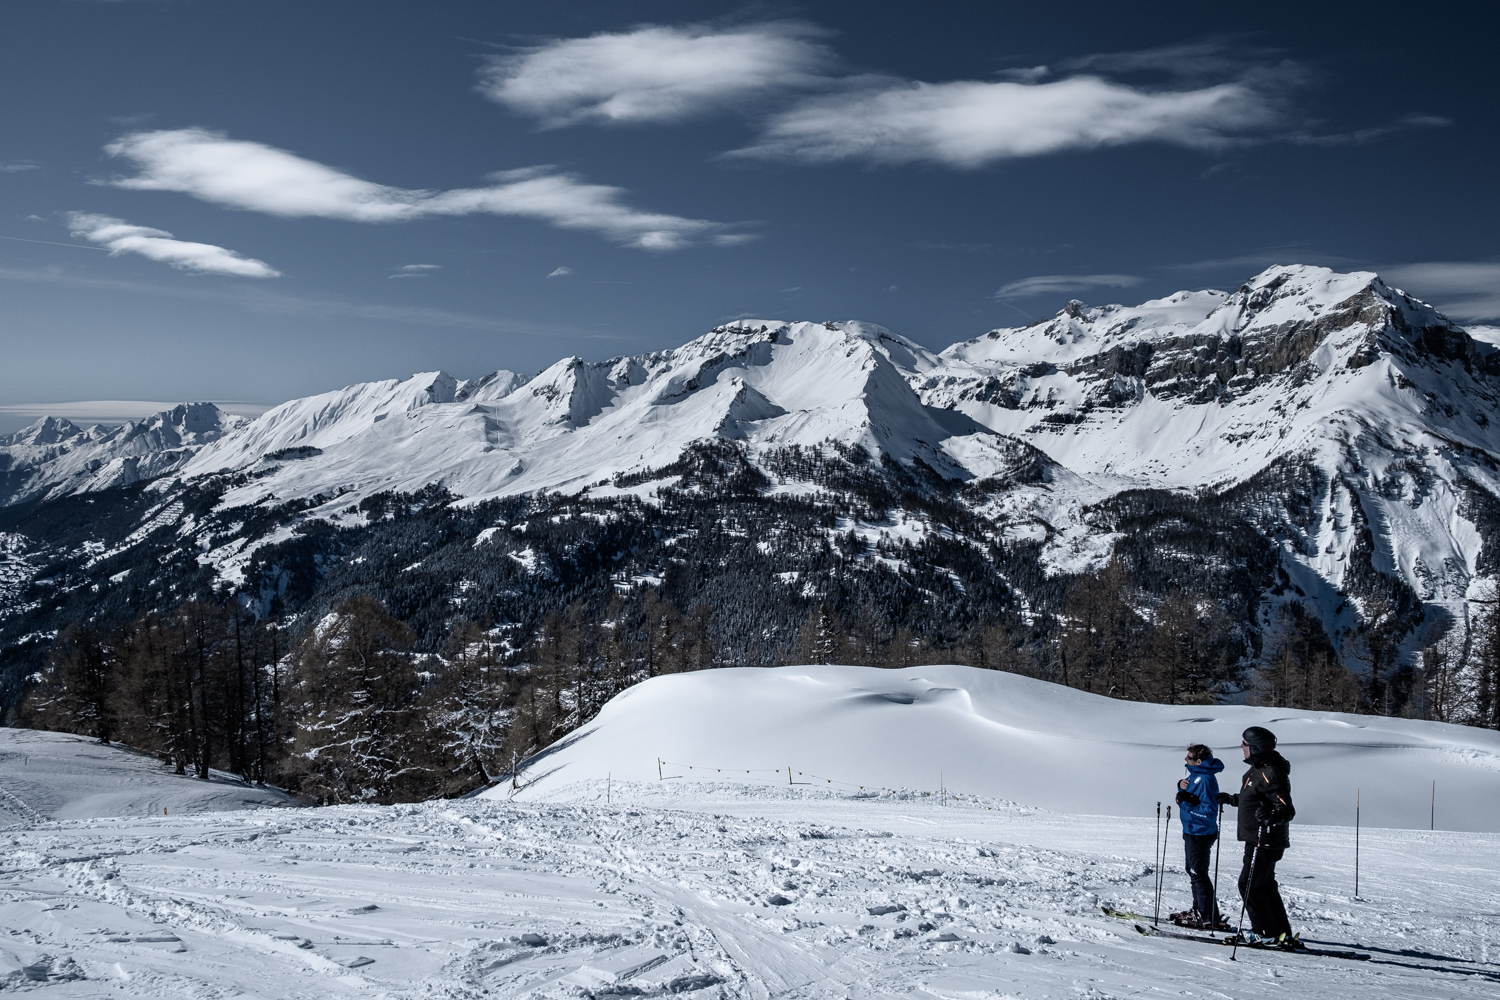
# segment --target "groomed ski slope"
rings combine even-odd
[[[0,988],[65,998],[336,998],[597,1000],[608,997],[744,1000],[889,997],[916,1000],[1167,997],[1300,998],[1486,998],[1500,988],[1500,834],[1384,828],[1363,830],[1360,897],[1353,897],[1353,830],[1299,822],[1279,874],[1293,923],[1309,940],[1360,947],[1371,962],[1229,950],[1193,942],[1145,939],[1099,906],[1151,912],[1156,881],[1154,815],[1092,815],[1040,809],[958,787],[959,799],[922,795],[916,776],[948,766],[948,754],[984,728],[954,707],[966,699],[1012,750],[989,770],[1029,772],[1108,804],[1110,774],[1124,781],[1141,761],[1170,789],[1180,732],[1241,723],[1212,708],[1220,723],[1182,723],[1195,712],[1104,701],[1036,682],[950,667],[881,672],[837,666],[718,672],[657,678],[615,701],[588,734],[533,763],[525,791],[413,805],[157,812],[161,788],[142,778],[140,811],[114,800],[115,816],[25,821],[0,834]],[[898,778],[896,761],[911,766],[912,788],[896,793],[728,777],[622,780],[618,758],[595,780],[583,766],[654,734],[777,752],[824,746],[826,763],[851,763]],[[1314,732],[1357,729],[1418,748],[1397,750],[1321,737],[1352,768],[1448,754],[1494,759],[1485,733],[1371,719],[1305,715]],[[57,815],[69,810],[69,794],[91,795],[106,756],[81,754],[64,737],[24,733]],[[1163,908],[1187,905],[1176,828],[1168,840]],[[1232,905],[1236,844],[1222,858],[1221,898]],[[804,745],[787,741],[799,721],[816,727]],[[857,723],[881,726],[868,740],[853,739]],[[195,781],[157,773],[157,785]]]
[[[770,785],[807,782],[827,789],[975,794],[1062,813],[1144,817],[1154,815],[1156,802],[1172,798],[1186,745],[1207,743],[1228,765],[1220,783],[1233,792],[1241,775],[1240,733],[1251,724],[1271,728],[1293,767],[1291,777],[1300,824],[1353,824],[1358,789],[1365,826],[1428,828],[1434,780],[1437,784],[1438,824],[1442,829],[1500,833],[1500,733],[1446,724],[1345,714],[1236,706],[1165,706],[1115,700],[1013,674],[949,665],[892,670],[833,665],[728,670],[660,676],[629,689],[608,704],[591,724],[527,763],[521,799],[548,797],[560,786],[593,779],[658,780],[658,758],[665,781],[728,781]]]
[[[174,774],[151,755],[76,735],[0,727],[0,830],[50,820],[160,815],[239,810],[253,806],[293,806],[293,798],[277,789],[249,786],[233,775],[214,771],[208,781]]]

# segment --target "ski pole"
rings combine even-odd
[[[1212,924],[1216,926],[1220,919],[1221,915],[1219,911],[1217,892],[1217,886],[1219,878],[1219,860],[1222,841],[1222,828],[1223,804],[1220,802],[1218,823],[1216,832],[1215,849],[1215,862],[1212,905],[1213,911],[1208,917]]]
[[[1159,892],[1156,887],[1160,884],[1161,868],[1159,838],[1161,833],[1161,802],[1157,801],[1157,824],[1153,839],[1154,889],[1154,903],[1155,909],[1153,919],[1153,925],[1159,924]]]
[[[1165,873],[1170,835],[1170,824],[1173,810],[1169,804],[1167,811],[1163,834],[1161,875],[1158,882],[1157,901],[1157,910],[1158,918],[1161,905],[1161,900],[1164,890]]]
[[[1235,940],[1231,955],[1231,961],[1236,960],[1237,948],[1243,936],[1243,921],[1249,894],[1253,891],[1255,870],[1260,843],[1263,838],[1265,828],[1262,826],[1257,828],[1257,840],[1252,850],[1251,861],[1249,869],[1249,876],[1242,892],[1242,906],[1236,931]]]

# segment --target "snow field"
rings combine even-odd
[[[78,819],[117,816],[154,816],[242,809],[252,806],[288,806],[294,804],[292,797],[278,790],[247,785],[234,776],[215,770],[208,781],[173,774],[152,755],[69,734],[0,727],[0,830],[58,819]]]
[[[655,678],[614,699],[594,723],[529,761],[519,793],[501,786],[464,800],[407,805],[220,811],[244,786],[172,776],[152,759],[66,735],[0,729],[0,782],[13,822],[0,836],[0,989],[42,988],[59,997],[494,998],[690,997],[699,1000],[880,997],[953,1000],[1142,996],[1462,998],[1492,996],[1500,979],[1500,849],[1494,826],[1495,733],[1405,721],[1224,706],[1188,708],[1117,702],[1012,675],[949,666],[886,670],[828,666],[703,672]],[[1153,803],[1169,800],[1184,744],[1198,738],[1224,749],[1251,720],[1281,732],[1301,813],[1279,876],[1294,925],[1308,940],[1363,948],[1369,963],[1248,951],[1233,963],[1222,946],[1143,937],[1099,907],[1152,911],[1158,843],[1166,843],[1163,913],[1189,904],[1176,819],[1161,841]],[[1444,791],[1468,777],[1471,831],[1378,828],[1381,799],[1438,763]],[[1314,825],[1325,791],[1366,777],[1359,898],[1353,898],[1354,831],[1345,825]],[[1230,840],[1220,863],[1220,900],[1233,913],[1240,846]],[[768,766],[728,780],[731,760]],[[1397,808],[1384,814],[1390,828],[1413,816]],[[883,787],[839,783],[868,773]]]
[[[534,803],[488,800],[55,822],[0,837],[0,989],[42,987],[59,997],[656,997],[728,998],[898,996],[916,1000],[1018,997],[1233,996],[1482,997],[1500,980],[1492,890],[1500,873],[1500,837],[1372,830],[1364,838],[1362,901],[1350,900],[1348,829],[1303,830],[1280,872],[1294,923],[1311,939],[1360,944],[1374,956],[1369,964],[1252,952],[1231,963],[1222,947],[1140,938],[1127,923],[1101,916],[1101,903],[1149,912],[1153,890],[1151,821],[1058,815],[985,802],[959,806],[726,783],[588,782],[552,792],[565,801]],[[1187,894],[1174,832],[1163,905],[1184,906]],[[1221,883],[1232,881],[1235,864],[1227,853]]]
[[[1243,769],[1238,748],[1241,732],[1251,724],[1271,728],[1292,765],[1291,781],[1298,816],[1293,839],[1311,824],[1353,825],[1357,789],[1361,796],[1363,825],[1427,829],[1431,819],[1432,781],[1437,781],[1437,825],[1440,829],[1500,833],[1500,733],[1430,722],[1246,706],[1167,706],[1115,700],[1012,674],[953,665],[892,669],[826,665],[767,669],[738,668],[656,677],[612,699],[591,723],[526,763],[521,800],[551,799],[558,786],[603,779],[687,784],[731,779],[749,785],[786,785],[787,776],[845,792],[870,791],[984,796],[1062,813],[1146,817],[1174,796],[1186,745],[1205,742],[1226,762],[1220,786],[1234,792]],[[505,787],[484,794],[509,795]]]

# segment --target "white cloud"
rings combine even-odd
[[[959,81],[935,84],[875,79],[847,93],[811,98],[772,118],[756,143],[729,155],[819,163],[849,160],[885,165],[925,162],[970,169],[1001,160],[1151,141],[1203,148],[1219,148],[1274,126],[1280,118],[1272,98],[1245,80],[1183,90],[1146,90],[1092,76],[1076,76],[1047,83]]]
[[[533,218],[561,228],[592,231],[634,247],[651,250],[676,250],[699,239],[727,235],[721,223],[637,210],[623,204],[623,189],[590,183],[543,166],[494,174],[488,187],[439,191],[405,189],[369,182],[283,150],[255,142],[233,140],[220,133],[194,128],[129,134],[105,147],[108,153],[131,161],[140,171],[136,176],[109,182],[125,189],[179,192],[226,207],[291,218],[312,217],[371,223],[401,222],[425,217],[488,214]]]
[[[1474,262],[1421,262],[1382,268],[1379,273],[1386,280],[1419,298],[1431,302],[1452,318],[1467,321],[1500,319],[1500,263]]]
[[[8,162],[0,163],[0,173],[19,173],[39,169],[39,165],[30,161],[12,161]]]
[[[1141,279],[1135,276],[1120,274],[1098,274],[1094,275],[1046,275],[1034,276],[1007,283],[994,294],[997,299],[1023,298],[1028,296],[1046,294],[1050,295],[1078,293],[1098,288],[1121,288],[1130,287],[1140,283]]]
[[[548,278],[566,277],[574,274],[575,270],[567,266],[559,266],[545,276]]]
[[[644,26],[631,31],[556,41],[518,54],[494,58],[483,68],[479,90],[489,98],[556,128],[586,122],[631,123],[676,121],[780,91],[821,84],[822,72],[836,60],[811,38],[818,32],[804,24],[777,22],[720,30],[702,26]]]
[[[188,271],[258,278],[280,277],[280,273],[260,260],[245,257],[217,245],[176,240],[171,233],[154,228],[131,225],[119,219],[101,215],[73,212],[67,216],[72,235],[102,246],[114,255],[132,253]]]
[[[425,278],[429,276],[429,272],[441,269],[441,265],[427,264],[410,264],[399,267],[397,272],[387,276],[392,279],[411,278]]]

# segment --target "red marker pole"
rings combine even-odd
[[[1435,829],[1435,787],[1436,783],[1434,778],[1432,785],[1432,793],[1430,819],[1430,831]]]
[[[1356,827],[1355,862],[1354,898],[1359,899],[1359,839],[1360,817],[1360,789],[1357,787],[1356,808]]]

